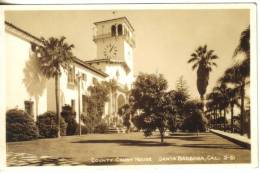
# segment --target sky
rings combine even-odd
[[[192,71],[191,64],[186,63],[190,58],[191,53],[193,53],[198,46],[207,44],[209,49],[213,49],[219,58],[216,62],[218,65],[210,74],[209,84],[207,90],[207,94],[215,85],[217,80],[224,72],[229,67],[234,63],[233,53],[239,41],[240,34],[249,24],[249,10],[243,9],[236,9],[186,10],[182,9],[162,10],[133,10],[115,10],[115,14],[110,10],[60,11],[7,11],[5,14],[5,20],[38,37],[42,36],[46,38],[53,36],[56,37],[65,36],[68,43],[75,44],[74,54],[79,58],[84,60],[88,60],[96,58],[96,46],[93,40],[93,34],[94,22],[125,16],[127,17],[134,28],[136,46],[134,50],[134,74],[138,75],[139,72],[150,73],[162,73],[167,80],[169,85],[169,89],[175,89],[176,82],[181,75],[186,80],[190,95],[194,99],[199,97],[196,85],[196,71]]]

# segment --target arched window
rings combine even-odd
[[[118,27],[118,35],[122,35],[123,33],[123,29],[122,24],[119,24]]]
[[[114,25],[112,25],[111,30],[112,36],[116,36],[116,26]]]

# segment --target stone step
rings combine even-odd
[[[125,129],[121,128],[109,128],[108,133],[125,133]]]

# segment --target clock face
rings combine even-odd
[[[117,49],[116,45],[111,43],[107,45],[106,46],[104,49],[104,57],[109,59],[114,58],[116,57],[118,49],[117,51]]]

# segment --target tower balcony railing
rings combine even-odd
[[[111,33],[107,33],[109,34],[104,34],[94,35],[93,40],[94,41],[96,41],[100,39],[103,39],[111,37]]]
[[[135,41],[133,37],[135,36],[130,37],[130,36],[124,33],[123,35],[119,35],[111,36],[113,34],[109,33],[105,33],[107,34],[102,34],[94,35],[93,40],[95,43],[97,40],[104,39],[112,37],[121,37],[121,36],[125,38],[128,43],[132,46],[135,47]]]

